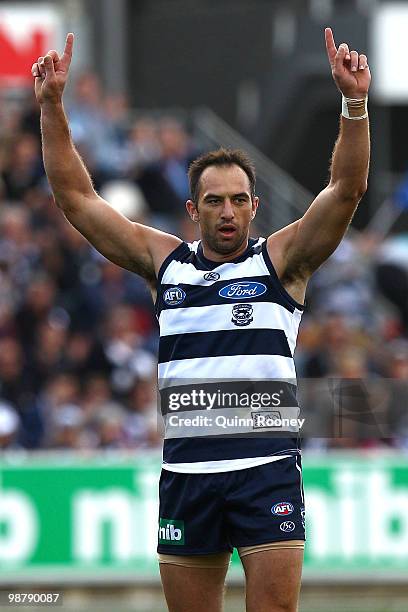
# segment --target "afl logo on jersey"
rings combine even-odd
[[[232,317],[231,321],[234,325],[239,326],[246,326],[250,324],[253,320],[252,313],[253,315],[253,309],[252,305],[248,304],[235,304],[232,309]]]
[[[164,302],[169,306],[173,306],[178,305],[184,301],[186,297],[186,293],[178,287],[171,287],[164,292],[163,297]]]
[[[235,282],[237,283],[232,283],[224,287],[219,291],[219,295],[224,298],[229,299],[252,299],[259,296],[264,294],[268,288],[264,284],[257,282]]]
[[[279,502],[272,506],[271,510],[272,514],[279,516],[286,516],[290,514],[294,511],[294,506],[289,502]]]
[[[216,281],[220,279],[220,274],[216,272],[208,272],[204,274],[204,280],[209,281]]]

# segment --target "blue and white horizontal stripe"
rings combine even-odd
[[[287,293],[280,283],[266,250],[266,243],[263,238],[251,242],[246,252],[236,260],[220,264],[206,260],[199,242],[190,244],[182,243],[165,261],[159,274],[158,296],[156,306],[160,329],[159,362],[159,384],[162,389],[180,384],[180,379],[235,380],[295,380],[296,374],[293,357],[302,309]],[[298,451],[296,438],[262,439],[248,437],[222,440],[202,439],[197,446],[195,438],[165,440],[163,468],[171,470],[197,472],[216,471],[217,460],[221,471],[237,469],[274,460]],[[227,285],[239,282],[248,283],[257,288],[255,296],[225,297]],[[252,309],[250,324],[238,326],[232,314],[233,304],[249,304]],[[179,287],[185,297],[176,303],[164,299],[166,290]],[[215,272],[216,280],[205,280],[204,275],[209,272]]]

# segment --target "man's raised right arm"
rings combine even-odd
[[[57,204],[71,224],[100,252],[110,260],[122,267],[137,273],[153,284],[161,264],[167,256],[181,241],[176,237],[131,221],[116,211],[95,192],[88,172],[73,144],[62,101],[62,94],[67,78],[72,55],[73,35],[68,34],[64,53],[60,58],[56,51],[51,51],[43,58],[33,65],[32,72],[35,79],[35,93],[41,108],[41,123],[44,165]]]

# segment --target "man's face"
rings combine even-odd
[[[249,179],[244,170],[235,164],[230,166],[209,166],[202,174],[199,183],[199,193],[197,206],[190,199],[187,203],[187,208],[190,215],[194,220],[199,222],[204,249],[210,257],[215,255],[226,256],[237,256],[246,249],[249,232],[249,227],[258,206],[258,198],[252,198],[251,195]]]

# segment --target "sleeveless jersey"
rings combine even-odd
[[[223,263],[210,261],[204,256],[201,241],[190,243],[183,242],[164,260],[158,275],[156,309],[160,330],[158,374],[160,395],[167,394],[184,382],[200,380],[204,382],[219,380],[240,383],[247,380],[287,381],[289,388],[293,387],[297,413],[294,351],[303,307],[295,301],[282,286],[267,252],[265,238],[250,239],[247,250],[236,259]],[[300,453],[299,436],[291,430],[287,437],[267,436],[248,430],[248,436],[234,435],[233,428],[230,435],[200,435],[170,427],[172,413],[167,401],[161,403],[166,431],[163,450],[163,468],[174,472],[201,473],[227,471],[260,465]],[[178,406],[177,417],[196,415],[223,414],[220,410],[196,409],[192,412],[191,406]]]

